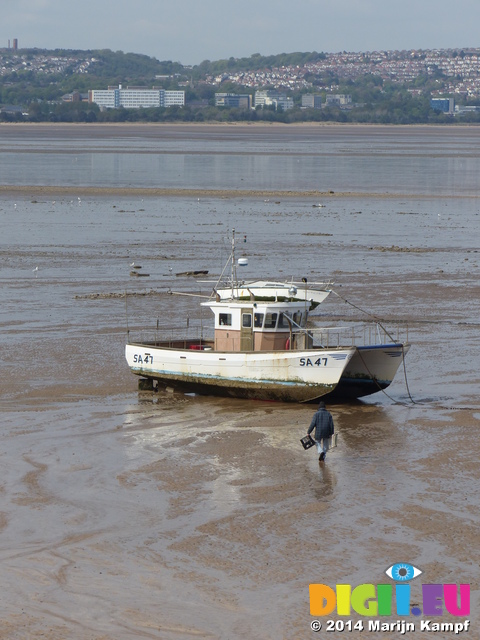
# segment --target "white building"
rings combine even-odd
[[[185,91],[178,90],[176,91],[163,91],[163,103],[159,106],[169,107],[174,105],[185,106]]]
[[[280,107],[284,111],[293,108],[294,104],[292,98],[274,91],[263,90],[255,92],[255,108],[269,106],[274,106],[276,111]]]
[[[117,87],[110,87],[106,90],[89,90],[89,102],[96,103],[99,107],[108,108],[118,108],[122,107],[127,108],[169,107],[175,105],[184,106],[185,102],[185,91],[167,91],[157,88],[147,89],[143,87],[128,87],[125,89],[120,85]]]
[[[322,109],[322,99],[321,95],[317,94],[303,94],[302,97],[302,108],[311,108]]]
[[[340,107],[352,104],[352,99],[351,95],[338,94],[326,95],[326,106],[338,106]]]

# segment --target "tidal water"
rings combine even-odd
[[[59,185],[113,187],[148,187],[208,189],[259,189],[328,190],[370,193],[476,196],[478,192],[480,130],[468,127],[408,127],[306,126],[302,127],[256,126],[158,126],[64,127],[19,125],[3,128],[0,138],[0,172],[2,184],[21,185]]]
[[[422,569],[424,583],[471,583],[472,623],[478,624],[478,564],[472,560],[478,544],[479,323],[480,129],[457,127],[108,126],[0,126],[0,214],[1,468],[0,553],[3,605],[0,638],[128,639],[133,638],[310,638],[309,583],[383,583],[388,565],[406,561]],[[365,320],[372,314],[390,327],[407,328],[411,349],[391,388],[360,402],[330,407],[340,437],[325,466],[299,444],[313,415],[312,407],[160,393],[139,393],[122,355],[127,331],[186,326],[186,318],[207,325],[211,320],[193,297],[168,295],[168,290],[208,295],[228,256],[232,228],[238,236],[237,256],[249,257],[244,277],[332,279],[335,291],[319,309],[317,322],[327,325]],[[210,271],[202,282],[174,275],[194,268]],[[380,634],[353,631],[349,638],[385,637]],[[144,277],[131,277],[131,263],[139,264]],[[415,580],[411,598],[422,598]],[[159,197],[148,189],[173,190]],[[304,192],[325,192],[320,199]]]

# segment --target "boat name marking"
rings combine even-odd
[[[309,358],[305,358],[303,357],[301,358],[300,359],[300,365],[301,367],[306,366],[326,366],[327,364],[328,358],[326,357],[319,357],[315,360]]]
[[[143,364],[143,363],[148,364],[153,364],[153,356],[148,353],[143,354],[145,355],[139,354],[134,354],[133,357],[133,361],[134,363]]]

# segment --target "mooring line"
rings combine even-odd
[[[335,290],[331,289],[331,292],[345,302],[357,310],[371,318],[380,326],[393,343],[395,340],[387,330],[380,320],[374,315],[354,304],[339,294]],[[370,375],[372,379],[379,388],[392,402],[406,406],[406,403],[396,400],[387,393],[380,385],[375,377],[369,369],[357,346],[356,349],[367,371]],[[402,345],[402,356],[405,382],[408,396],[410,400],[413,404],[419,404],[413,398],[410,392],[407,377],[405,361],[405,352],[403,342]]]

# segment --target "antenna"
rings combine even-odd
[[[231,252],[220,275],[214,288],[213,289],[213,293],[216,293],[216,290],[224,275],[228,267],[229,261],[231,261],[231,281],[232,299],[236,298],[235,297],[235,287],[238,294],[238,285],[236,269],[235,254],[235,230],[233,227],[232,231]],[[228,287],[228,282],[226,284]]]
[[[235,263],[235,230],[233,227],[232,232],[232,240],[231,263],[231,276],[232,296],[232,300],[234,297],[234,283],[236,282]]]
[[[129,341],[129,336],[128,317],[127,296],[127,290],[125,290],[125,308],[126,320],[127,338],[128,343]]]

